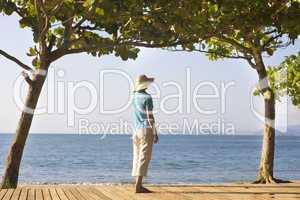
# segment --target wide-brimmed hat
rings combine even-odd
[[[139,75],[136,79],[134,85],[134,91],[138,91],[140,90],[147,89],[149,86],[154,80],[155,79],[151,77],[147,77],[147,76],[143,74],[144,75]]]

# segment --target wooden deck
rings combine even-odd
[[[134,194],[133,189],[131,185],[57,185],[33,186],[21,186],[16,189],[4,189],[0,190],[0,200],[191,200],[195,199],[208,200],[278,200],[300,200],[300,181],[286,184],[266,185],[238,184],[203,185],[148,185],[148,189],[152,189],[153,193],[147,194]]]

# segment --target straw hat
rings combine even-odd
[[[143,74],[144,75],[139,75],[136,79],[134,85],[134,91],[138,91],[143,89],[147,89],[149,86],[154,80],[155,79],[151,77],[147,77],[147,76]]]

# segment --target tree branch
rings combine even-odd
[[[265,32],[262,33],[265,35],[266,35],[274,33],[278,30],[275,29],[271,29]]]
[[[49,15],[52,16],[56,14],[60,9],[62,6],[64,2],[65,1],[62,1],[58,4],[51,10]]]
[[[265,50],[265,49],[270,43],[274,41],[278,38],[282,36],[282,34],[279,34],[275,36],[269,38],[269,40],[268,40],[262,45],[262,49]]]
[[[93,45],[91,46],[87,45],[83,47],[70,49],[68,48],[77,41],[80,41],[81,37],[77,39],[71,40],[66,46],[62,45],[63,46],[58,49],[55,50],[51,53],[50,58],[51,62],[52,62],[65,55],[70,54],[86,52],[96,51],[102,48],[109,48],[120,45],[129,45],[139,47],[158,48],[162,48],[166,47],[175,46],[183,44],[181,41],[177,41],[161,44],[153,44],[145,43],[137,41],[121,41],[119,40],[110,44],[100,45]]]
[[[237,48],[241,51],[246,53],[250,53],[251,51],[251,50],[240,43],[236,41],[233,39],[222,36],[220,37],[218,37],[216,38],[222,41],[228,43]]]
[[[102,31],[105,29],[101,29],[95,26],[94,27],[87,25],[83,26],[78,26],[77,28],[80,30],[91,30],[92,31],[93,30],[98,31]]]
[[[146,43],[138,41],[129,41],[131,40],[122,42],[119,43],[122,45],[129,45],[141,47],[156,48],[157,48],[174,47],[180,45],[186,44],[193,43],[193,41],[186,41],[186,42],[178,40],[176,42],[175,40],[173,41],[162,43],[160,44]]]
[[[74,16],[71,17],[69,16],[72,19],[67,21],[62,24],[65,26],[63,39],[63,44],[64,46],[68,46],[70,41],[70,37],[73,31],[72,25],[73,21],[73,18]]]
[[[89,18],[92,13],[94,13],[94,12],[96,8],[97,7],[94,7],[86,13],[85,16],[84,15],[80,21],[79,19],[79,21],[74,27],[73,25],[73,29],[77,29],[78,28]]]
[[[48,51],[50,52],[52,49],[56,41],[56,36],[55,35],[51,35],[51,36],[48,46]]]
[[[283,44],[279,44],[270,46],[270,48],[275,48],[273,49],[282,48],[287,48],[291,43],[292,45],[292,41],[289,41]]]
[[[24,71],[23,70],[22,74],[25,80],[29,85],[33,85],[34,82],[30,79],[29,75]]]
[[[44,2],[41,0],[35,0],[34,3],[38,18],[38,28],[39,32],[38,34],[40,47],[40,51],[39,53],[44,55],[49,52],[46,51],[48,50],[46,42],[46,36],[50,25],[49,20],[50,18],[46,12]]]
[[[99,50],[101,48],[109,48],[115,45],[113,44],[106,44],[108,45],[96,46],[89,46],[77,48],[70,49],[66,48],[61,48],[57,49],[52,52],[51,53],[50,58],[51,62],[53,62],[58,59],[65,55],[73,54],[77,53],[81,53],[86,52],[86,53]]]
[[[190,51],[194,51],[202,53],[211,54],[215,54],[222,57],[226,58],[235,59],[246,59],[246,57],[244,56],[238,55],[234,56],[233,54],[233,56],[227,55],[221,53],[209,51],[197,49],[192,50]],[[175,51],[173,52],[182,51],[188,51],[190,50],[180,49],[172,49],[169,51]]]
[[[4,51],[0,49],[0,54],[7,58],[8,59],[14,62],[24,69],[28,71],[32,71],[34,70],[27,65],[21,62],[21,61],[14,57],[10,55]]]
[[[257,69],[256,64],[255,66],[255,62],[254,64],[251,57],[245,57],[246,60],[253,69]]]
[[[77,29],[78,28],[85,22],[86,18],[84,17],[72,28]]]

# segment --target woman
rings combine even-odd
[[[143,177],[147,175],[148,168],[152,153],[152,149],[153,143],[158,143],[158,136],[156,132],[155,126],[155,122],[154,117],[152,112],[153,108],[153,103],[152,98],[150,94],[145,91],[154,80],[154,78],[149,78],[145,75],[141,75],[137,77],[135,82],[134,95],[134,109],[135,127],[135,131],[133,135],[133,165],[132,174],[135,178],[135,193],[147,193],[151,191],[146,188],[142,186]]]

